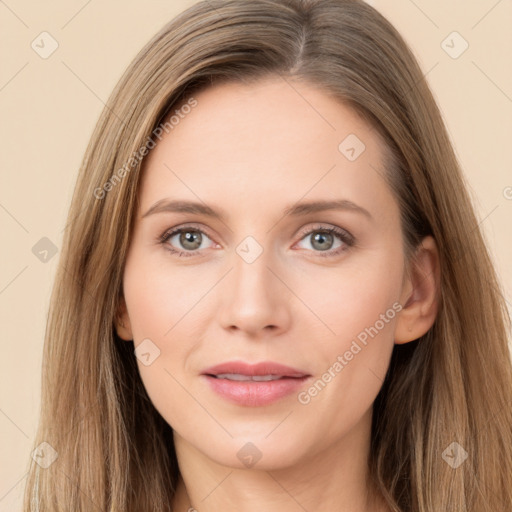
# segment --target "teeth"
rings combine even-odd
[[[283,376],[276,375],[254,376],[249,376],[238,374],[219,374],[215,376],[221,379],[225,379],[239,381],[267,381],[278,380]]]

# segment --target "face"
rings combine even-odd
[[[152,403],[182,441],[220,464],[242,468],[244,452],[261,457],[260,467],[271,468],[290,465],[348,441],[369,425],[372,405],[382,385],[394,343],[394,333],[404,299],[404,257],[398,205],[383,177],[383,147],[378,135],[351,110],[312,85],[296,82],[293,87],[281,79],[269,79],[251,85],[221,84],[196,94],[197,105],[181,118],[146,157],[140,192],[140,205],[124,272],[124,338],[134,342],[140,374]],[[204,375],[211,367],[227,362],[257,363],[270,362],[293,368],[298,373],[266,366],[258,373],[284,377],[268,382],[241,381]],[[252,373],[245,367],[221,369],[219,373]],[[196,204],[177,209],[175,202]]]

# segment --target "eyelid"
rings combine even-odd
[[[179,225],[165,230],[163,234],[158,237],[158,242],[163,245],[169,245],[165,248],[172,253],[179,253],[179,255],[185,253],[191,256],[199,255],[202,250],[187,251],[177,248],[171,246],[167,243],[169,239],[176,235],[186,231],[195,231],[199,232],[203,235],[207,236],[214,244],[217,244],[207,230],[202,227],[193,223],[188,223],[183,225]]]
[[[298,236],[300,236],[300,241],[306,236],[312,234],[312,232],[317,232],[323,231],[333,233],[341,238],[345,238],[348,240],[342,240],[347,243],[355,244],[356,239],[349,231],[341,227],[333,225],[328,226],[324,223],[314,223],[314,225],[309,227],[305,228],[299,232]]]
[[[174,235],[182,231],[188,230],[192,230],[200,232],[204,234],[210,238],[212,238],[206,229],[205,229],[198,224],[190,223],[186,223],[188,224],[178,225],[174,227],[166,229],[163,234],[159,238],[160,240],[164,239],[168,239],[169,237]]]

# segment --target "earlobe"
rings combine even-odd
[[[403,344],[418,339],[426,333],[433,325],[437,315],[439,305],[440,279],[439,254],[435,240],[430,236],[426,236],[418,247],[410,265],[410,274],[403,286],[402,300],[403,308],[398,316],[395,328],[395,344]]]
[[[114,325],[118,336],[122,339],[126,341],[132,341],[133,339],[131,325],[125,301],[124,296],[121,295],[118,306],[116,315],[114,321]]]

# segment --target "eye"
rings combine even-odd
[[[346,230],[336,227],[315,226],[315,228],[306,232],[301,241],[305,240],[309,240],[309,244],[314,252],[318,252],[321,257],[337,256],[355,244],[355,238]],[[333,248],[336,238],[340,242],[337,247]]]
[[[355,244],[355,239],[349,232],[343,229],[331,226],[329,227],[319,225],[302,234],[301,242],[309,237],[311,249],[321,257],[330,257],[338,255],[347,250]],[[195,226],[188,225],[170,229],[160,236],[158,241],[169,251],[179,257],[188,257],[197,255],[203,249],[209,248],[203,244],[208,240],[212,241],[205,231]],[[332,248],[338,238],[338,246]]]
[[[198,250],[208,248],[203,245],[203,242],[210,238],[203,230],[193,226],[183,226],[181,227],[172,229],[167,231],[162,235],[159,238],[160,243],[168,250],[172,253],[176,254],[180,257],[194,256]],[[170,243],[174,240],[174,243]]]

